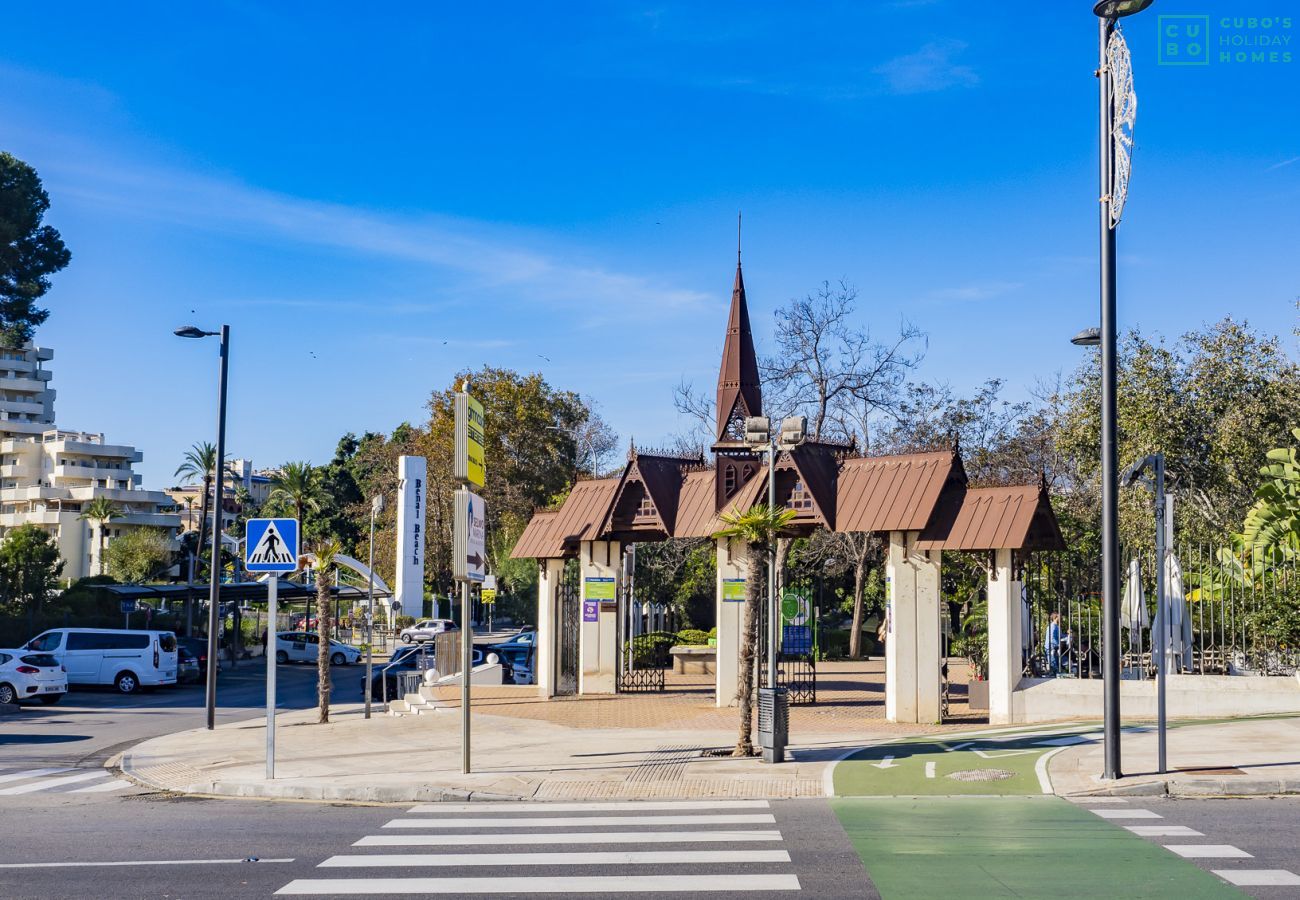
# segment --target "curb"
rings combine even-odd
[[[1178,798],[1249,797],[1293,795],[1300,795],[1300,779],[1234,779],[1188,780],[1172,779],[1167,781],[1142,782],[1109,786],[1087,791],[1076,792],[1063,795],[1068,798],[1104,797],[1141,797],[1164,796]]]

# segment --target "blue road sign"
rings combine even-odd
[[[121,599],[121,612],[124,614],[129,614],[135,611],[137,603],[135,599]]]
[[[299,553],[299,522],[292,518],[249,519],[246,526],[245,553],[245,567],[250,572],[292,572],[296,570]]]

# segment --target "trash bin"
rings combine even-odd
[[[760,688],[758,692],[758,720],[759,742],[764,763],[784,763],[786,745],[788,738],[788,689],[784,687],[776,688]]]

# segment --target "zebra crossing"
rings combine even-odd
[[[276,893],[285,896],[439,895],[463,896],[513,894],[568,895],[572,894],[707,893],[712,895],[797,892],[802,888],[767,800],[719,800],[715,801],[648,801],[565,803],[505,801],[421,804],[353,843],[352,852],[331,856],[318,864],[322,877],[293,879]]]
[[[37,793],[98,794],[115,792],[134,787],[134,783],[124,778],[114,777],[112,771],[101,767],[91,768],[80,768],[70,766],[34,768],[0,772],[0,797],[25,795]]]

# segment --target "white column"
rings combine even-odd
[[[558,659],[559,623],[558,590],[563,575],[564,559],[544,559],[538,561],[538,605],[535,667],[536,679],[539,695],[548,698],[555,695],[556,675],[556,664]]]
[[[715,700],[717,707],[737,706],[738,676],[744,613],[744,582],[747,576],[746,553],[742,543],[719,539],[716,543],[717,582],[716,605],[717,640],[715,674]]]
[[[886,641],[886,716],[889,721],[909,723],[935,723],[940,718],[940,667],[941,637],[939,624],[941,551],[917,551],[913,549],[918,536],[918,532],[891,532],[886,565],[887,612],[889,625]]]
[[[988,664],[990,724],[1007,724],[1013,721],[1013,695],[1022,673],[1021,617],[1022,611],[1020,583],[1013,579],[1012,550],[996,550],[989,574],[988,603],[989,660]]]
[[[600,597],[608,586],[618,584],[621,547],[618,541],[582,541],[580,547],[582,594],[579,651],[579,694],[613,694],[616,690],[617,633],[617,606],[612,592],[607,600]]]
[[[400,614],[419,619],[423,617],[425,539],[424,541],[427,464],[426,457],[401,455],[398,460],[399,494],[397,511],[395,592],[392,600],[400,603]],[[390,628],[393,624],[394,612],[390,601]]]

